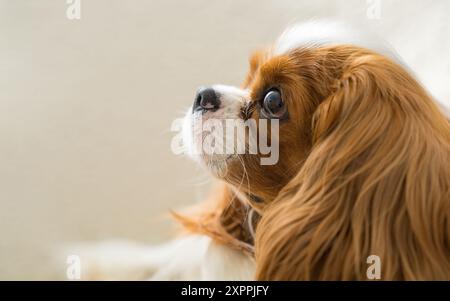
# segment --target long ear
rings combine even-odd
[[[206,235],[219,242],[253,255],[253,224],[253,216],[250,212],[250,208],[240,200],[232,190],[226,183],[220,182],[215,188],[209,199],[201,205],[191,209],[188,214],[181,214],[172,212],[173,217],[182,225],[184,229],[190,233]]]
[[[347,280],[354,279],[367,280],[368,257],[372,255],[380,256],[381,264],[381,279],[386,280],[450,279],[450,124],[420,85],[401,67],[381,56],[366,53],[349,60],[333,94],[320,105],[314,117],[313,128],[314,145],[312,151],[299,172],[264,213],[256,232],[255,252],[257,267],[256,278],[260,280]]]

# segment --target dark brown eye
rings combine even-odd
[[[285,115],[286,111],[285,104],[283,100],[282,101],[281,93],[277,90],[270,90],[266,95],[263,102],[263,107],[265,115],[270,118],[281,118]]]

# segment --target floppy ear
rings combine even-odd
[[[401,67],[382,56],[365,52],[348,59],[332,94],[321,103],[314,115],[313,128],[313,149],[299,172],[265,211],[256,231],[255,257],[257,266],[256,279],[261,280],[367,280],[368,257],[372,255],[380,256],[381,264],[381,280],[393,280],[450,279],[450,124],[420,85]]]

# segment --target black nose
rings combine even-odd
[[[203,88],[198,91],[196,96],[195,99],[193,107],[193,111],[196,111],[202,109],[208,111],[212,111],[217,110],[220,106],[220,98],[217,92],[212,88]]]

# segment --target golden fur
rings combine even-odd
[[[258,102],[267,89],[275,86],[281,91],[289,110],[289,119],[280,123],[280,160],[275,166],[260,166],[259,156],[243,155],[240,161],[232,161],[214,200],[215,205],[192,218],[178,216],[179,220],[192,231],[209,235],[221,242],[253,254],[256,261],[256,280],[366,280],[367,256],[378,255],[381,259],[383,280],[450,280],[450,123],[420,84],[400,65],[381,55],[359,47],[340,45],[315,48],[299,48],[284,55],[272,57],[270,51],[259,52],[251,58],[250,71],[243,85],[251,91],[251,99],[255,102],[250,118],[259,119]],[[256,202],[250,198],[235,197],[234,189],[244,196],[255,195],[264,202]],[[257,217],[248,222],[249,207],[258,212]],[[253,239],[251,229],[256,228]]]

